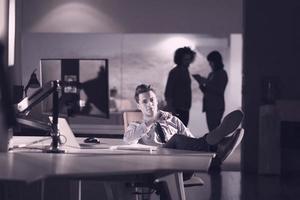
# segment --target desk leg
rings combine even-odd
[[[111,183],[107,182],[108,183],[104,183],[104,188],[107,198],[107,199],[112,200],[114,199],[114,197]]]
[[[178,172],[161,178],[159,178],[159,182],[164,182],[167,184],[167,188],[164,188],[169,191],[165,191],[165,193],[169,193],[171,200],[186,200],[186,198],[184,188],[183,178],[183,174],[182,172]]]
[[[183,173],[181,172],[179,173],[175,173],[174,176],[176,184],[178,194],[180,198],[180,200],[186,200],[184,186],[183,177]]]
[[[70,199],[73,200],[81,200],[81,182],[82,184],[81,180],[74,180],[70,181],[69,185],[70,189]]]
[[[85,181],[79,180],[73,180],[75,181],[70,181],[70,200],[81,200],[85,198],[83,197],[82,196],[82,183]],[[110,200],[114,200],[114,197],[112,188],[112,184],[109,182],[105,183],[103,185],[106,197]],[[94,193],[97,195],[99,194]],[[100,185],[98,186],[103,186],[101,185]]]
[[[41,194],[40,198],[41,200],[45,200],[44,195],[45,197],[44,193],[45,195],[45,180],[41,180],[40,183],[41,181],[41,189],[40,196]]]

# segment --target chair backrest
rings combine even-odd
[[[123,113],[124,127],[124,131],[126,131],[126,129],[128,126],[130,122],[135,121],[142,121],[143,117],[142,112],[140,111],[126,111]]]

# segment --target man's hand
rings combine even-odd
[[[145,125],[148,127],[149,127],[157,121],[157,118],[153,118],[155,119],[151,119],[147,121],[145,121]]]
[[[163,112],[165,113],[160,113],[160,117],[159,118],[163,120],[167,120],[168,118],[172,117],[172,114],[168,112]]]
[[[148,127],[149,127],[153,124],[159,121],[160,120],[165,120],[171,117],[172,115],[171,113],[167,112],[159,112],[154,118],[149,120],[145,121],[145,125]]]

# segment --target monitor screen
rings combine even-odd
[[[107,59],[41,59],[40,64],[40,76],[41,84],[43,85],[52,80],[62,80],[62,85],[61,94],[59,100],[59,111],[61,114],[65,114],[69,117],[80,115],[100,117],[103,118],[109,118],[109,104],[108,61]],[[51,113],[53,107],[52,102],[52,98],[50,96],[42,102],[42,113]]]

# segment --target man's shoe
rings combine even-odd
[[[232,135],[224,138],[219,144],[217,150],[216,155],[212,160],[211,164],[210,165],[209,171],[218,172],[222,171],[221,170],[221,166],[224,160],[229,157],[232,153],[237,147],[240,143],[243,137],[244,133],[244,129],[237,129]]]
[[[230,136],[226,137],[220,142],[218,146],[217,151],[216,160],[217,158],[220,162],[220,164],[227,158],[228,158],[241,142],[242,139],[244,135],[244,129],[238,129]]]
[[[206,139],[207,143],[210,145],[215,145],[219,143],[223,138],[227,136],[231,133],[237,129],[241,122],[243,118],[243,112],[239,110],[236,110],[232,112],[225,116],[221,123],[218,127],[207,134]]]

